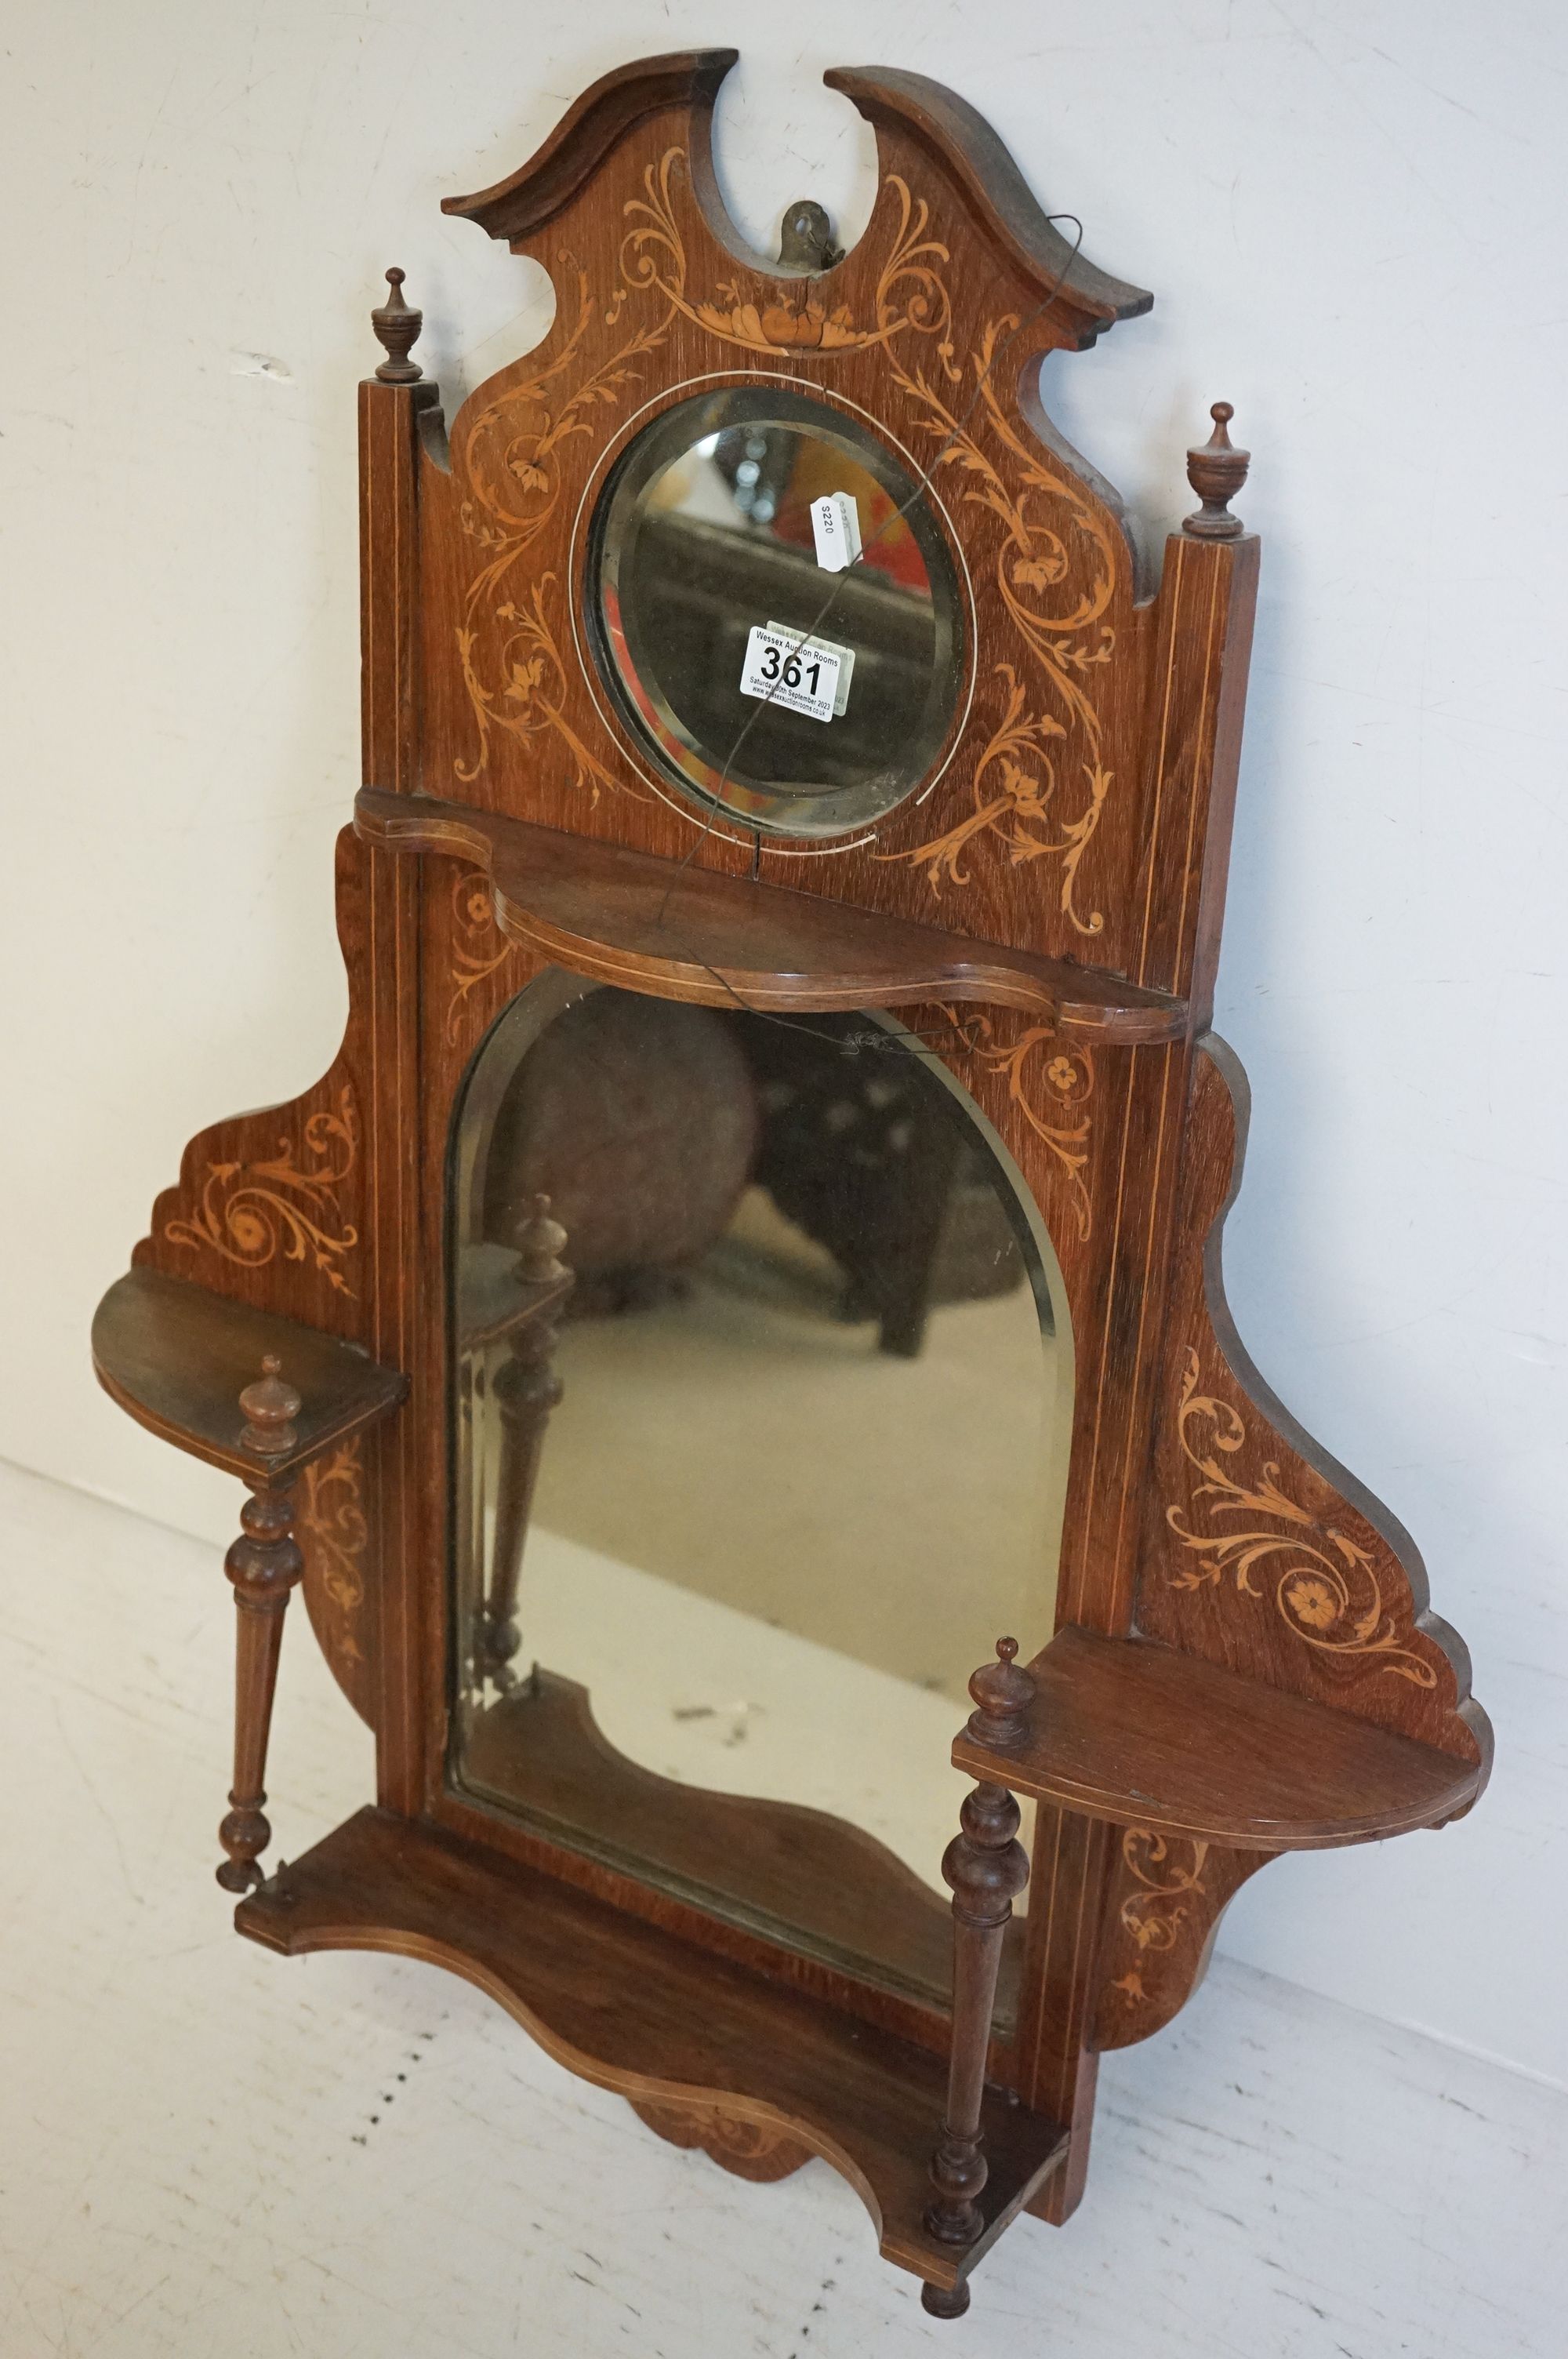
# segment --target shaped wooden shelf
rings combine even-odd
[[[833,1960],[852,1975],[874,1962],[880,1982],[930,2007],[946,2010],[952,1991],[953,1947],[949,1903],[876,1838],[844,1819],[801,1805],[717,1791],[665,1777],[616,1750],[597,1724],[587,1688],[537,1667],[531,1676],[471,1720],[464,1741],[464,1788],[567,1830],[617,1868],[645,1876],[651,1863],[665,1889],[682,1892],[710,1910],[790,1941],[806,1933],[815,1954]],[[1008,2021],[1015,2011],[1024,1927],[1022,1915],[1010,1927],[1004,1945],[1000,2006]]]
[[[930,999],[991,1003],[1041,1016],[1066,1038],[1131,1045],[1179,1038],[1186,1028],[1186,1003],[1098,970],[1029,954],[773,885],[737,878],[440,800],[366,788],[356,797],[355,825],[363,839],[394,851],[458,854],[481,866],[491,880],[500,930],[584,976],[697,1004],[774,1010],[888,1008]]]
[[[256,1460],[241,1447],[240,1392],[256,1379],[265,1355],[275,1354],[301,1400],[294,1447],[272,1462],[274,1477],[282,1481],[332,1445],[379,1420],[403,1401],[408,1379],[373,1361],[362,1347],[301,1323],[218,1295],[204,1287],[144,1268],[135,1268],[111,1287],[98,1308],[92,1334],[93,1366],[100,1382],[114,1400],[147,1430],[243,1481],[255,1474]]]
[[[754,2176],[779,2177],[816,2153],[850,2179],[877,2223],[882,2253],[944,2290],[955,2288],[1062,2158],[1066,2139],[1057,2125],[988,2089],[983,2120],[989,2177],[980,2200],[986,2225],[978,2243],[959,2249],[940,2245],[924,2226],[932,2121],[940,2119],[947,2082],[946,2060],[722,1959],[551,1877],[418,1821],[368,1807],[278,1874],[235,1911],[238,1930],[282,1954],[355,1948],[414,1956],[455,1971],[492,1995],[569,2071],[626,2096],[667,2136],[670,2114],[689,2116],[688,2141],[752,2163]]]
[[[457,1272],[456,1306],[460,1349],[473,1351],[501,1341],[521,1326],[562,1305],[571,1288],[571,1276],[564,1270],[554,1282],[530,1282],[521,1272],[517,1249],[491,1242],[466,1245]]]
[[[1004,1753],[977,1743],[966,1731],[954,1745],[955,1767],[1084,1816],[1244,1849],[1271,1852],[1323,1848],[1372,1841],[1444,1822],[1471,1806],[1485,1781],[1487,1767],[1160,1645],[1067,1627],[1028,1666],[1037,1691],[1023,1744]]]

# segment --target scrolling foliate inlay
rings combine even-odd
[[[1270,1853],[1227,1850],[1200,1839],[1163,1836],[1145,1827],[1122,1828],[1107,1895],[1093,2043],[1098,2050],[1119,2049],[1147,2038],[1169,2023],[1191,1996],[1203,1973],[1220,1915],[1241,1885],[1269,1862]]]
[[[214,1252],[226,1261],[247,1269],[261,1268],[277,1258],[313,1265],[333,1289],[351,1299],[354,1295],[343,1266],[360,1243],[358,1229],[343,1218],[338,1191],[353,1171],[359,1148],[359,1123],[351,1087],[343,1085],[334,1106],[313,1113],[303,1125],[302,1152],[285,1136],[274,1157],[253,1162],[211,1161],[195,1208],[165,1224],[164,1238],[177,1246]]]
[[[947,292],[935,266],[951,260],[947,246],[927,236],[929,209],[924,199],[915,203],[903,179],[890,174],[881,185],[893,195],[899,217],[875,292],[873,325],[857,326],[847,305],[830,313],[809,297],[803,303],[777,295],[762,305],[744,297],[734,280],[718,287],[719,302],[688,298],[687,253],[672,196],[676,166],[689,184],[689,162],[683,148],[671,147],[644,175],[645,201],[630,200],[623,210],[632,223],[622,250],[622,278],[628,285],[655,288],[675,313],[730,344],[768,355],[804,352],[838,354],[889,345],[908,329],[925,336],[946,332],[951,318]],[[937,349],[951,375],[951,344],[945,342]]]
[[[970,1055],[1005,1079],[1009,1096],[1029,1128],[1056,1162],[1068,1182],[1078,1236],[1085,1243],[1092,1233],[1092,1201],[1085,1177],[1090,1155],[1093,1119],[1087,1108],[1097,1082],[1092,1053],[1086,1048],[1065,1047],[1052,1026],[1025,1024],[1013,1039],[998,1038],[998,1029],[1013,1028],[1006,1018],[1001,1027],[986,1013],[970,1013],[961,1019],[954,1009],[944,1005],[943,1010]]]
[[[602,312],[602,326],[614,330],[636,298],[654,297],[655,316],[640,320],[606,360],[574,380],[601,304],[585,270],[578,270],[577,317],[561,349],[546,365],[482,404],[463,433],[458,462],[470,494],[460,507],[461,528],[485,557],[468,589],[457,640],[464,683],[480,732],[474,761],[454,764],[459,778],[471,784],[486,766],[493,730],[524,740],[550,731],[567,746],[578,789],[640,792],[628,778],[613,776],[584,745],[564,715],[566,679],[546,593],[561,594],[553,573],[515,588],[515,569],[557,510],[564,484],[566,447],[591,430],[596,411],[616,408],[643,379],[640,361],[664,344],[676,320],[684,319],[728,344],[760,353],[850,352],[884,344],[905,329],[934,334],[947,322],[946,295],[932,266],[947,250],[924,237],[928,211],[896,176],[890,180],[900,210],[891,254],[878,281],[875,327],[858,330],[842,309],[829,316],[809,299],[799,306],[782,298],[761,309],[742,299],[734,282],[719,288],[719,302],[689,297],[686,244],[673,198],[676,178],[690,179],[687,151],[676,146],[645,169],[643,198],[627,200],[618,280]]]
[[[1014,867],[1044,857],[1063,857],[1060,907],[1080,934],[1093,935],[1104,929],[1104,914],[1097,909],[1085,918],[1075,906],[1077,867],[1096,830],[1112,776],[1096,760],[1082,765],[1089,799],[1076,820],[1063,821],[1059,835],[1051,835],[1058,779],[1050,743],[1066,738],[1069,730],[1051,715],[1031,713],[1012,665],[1003,662],[994,671],[1006,687],[1003,714],[976,763],[972,786],[973,810],[942,835],[901,853],[877,855],[924,867],[934,894],[939,893],[945,878],[961,888],[970,881],[960,862],[974,838],[994,834]]]
[[[868,318],[780,289],[749,296],[734,277],[706,295],[693,291],[678,191],[691,190],[688,156],[676,145],[643,170],[643,195],[626,200],[616,282],[605,300],[579,267],[576,318],[554,358],[480,404],[454,454],[467,489],[460,526],[484,559],[469,585],[457,639],[462,676],[480,736],[473,760],[454,765],[465,785],[483,772],[495,732],[525,741],[551,734],[566,749],[575,787],[595,803],[602,790],[642,795],[634,777],[610,771],[569,724],[561,646],[566,590],[552,571],[524,582],[519,568],[559,506],[580,439],[647,382],[643,364],[682,322],[733,350],[781,359],[834,360],[876,351],[911,413],[933,481],[962,482],[957,504],[989,518],[999,542],[991,566],[1005,611],[1040,687],[1033,698],[1012,661],[994,667],[1000,704],[969,773],[974,810],[918,844],[880,856],[923,870],[933,895],[970,883],[965,853],[989,840],[1012,865],[1060,860],[1059,908],[1077,933],[1090,939],[1104,930],[1104,912],[1078,906],[1078,871],[1114,780],[1103,758],[1098,695],[1118,644],[1110,616],[1126,558],[1117,527],[1083,483],[1008,415],[994,379],[1021,315],[991,318],[967,355],[958,355],[947,280],[950,247],[932,232],[930,208],[898,174],[887,174],[867,237],[884,245]],[[597,327],[626,331],[607,358],[589,366],[587,349]]]
[[[1184,1866],[1172,1858],[1172,1845],[1164,1837],[1148,1829],[1129,1827],[1122,1832],[1121,1864],[1135,1886],[1121,1901],[1118,1913],[1120,1928],[1135,1947],[1138,1962],[1109,1985],[1127,1999],[1143,2001],[1148,1995],[1143,1981],[1144,1957],[1173,1951],[1191,1905],[1183,1896],[1205,1896],[1204,1873],[1210,1847],[1206,1840],[1182,1839],[1181,1849],[1191,1855]]]
[[[781,2124],[760,2122],[736,2116],[719,2107],[685,2108],[635,2099],[629,2101],[641,2120],[661,2138],[688,2150],[700,2150],[733,2175],[759,2183],[771,2183],[791,2175],[811,2158],[811,2153]]]
[[[495,921],[493,901],[488,878],[481,871],[461,871],[453,882],[451,896],[454,932],[450,974],[452,991],[446,1016],[445,1037],[449,1045],[457,1045],[462,1027],[465,1005],[470,994],[481,985],[504,964],[517,946],[501,934]]]
[[[1167,1504],[1164,1519],[1188,1558],[1166,1576],[1171,1588],[1188,1591],[1233,1580],[1238,1595],[1263,1602],[1256,1573],[1271,1585],[1275,1612],[1294,1638],[1326,1654],[1361,1658],[1371,1667],[1430,1690],[1438,1683],[1434,1666],[1407,1645],[1400,1621],[1386,1601],[1372,1552],[1336,1525],[1324,1524],[1284,1489],[1277,1462],[1266,1462],[1248,1479],[1240,1468],[1249,1444],[1246,1422],[1227,1401],[1202,1389],[1201,1362],[1196,1348],[1187,1348],[1175,1423],[1182,1456],[1199,1479],[1185,1500]],[[1195,1516],[1207,1528],[1193,1528]]]
[[[301,1473],[296,1527],[306,1555],[308,1578],[314,1579],[335,1610],[334,1646],[348,1661],[362,1665],[365,1658],[355,1632],[364,1600],[363,1558],[369,1533],[362,1495],[363,1473],[359,1438],[355,1437],[338,1446],[328,1458],[312,1461]]]
[[[989,321],[968,362],[975,386],[961,408],[958,389],[944,398],[921,368],[910,373],[892,356],[890,372],[914,407],[922,432],[938,445],[930,464],[934,478],[948,469],[968,479],[958,505],[986,510],[1002,527],[993,571],[1006,612],[1061,714],[1033,714],[1011,664],[995,667],[1006,689],[1003,711],[973,775],[973,811],[956,826],[893,857],[925,868],[934,894],[946,877],[960,886],[969,880],[957,863],[971,842],[994,836],[1014,866],[1045,857],[1063,858],[1060,908],[1081,936],[1103,931],[1103,912],[1080,912],[1075,898],[1078,865],[1097,829],[1113,778],[1101,761],[1101,723],[1095,692],[1116,652],[1116,632],[1107,618],[1118,590],[1123,554],[1117,529],[1081,482],[1025,440],[1002,408],[992,376],[1005,341],[1021,324],[1010,316]],[[1087,795],[1076,819],[1055,818],[1059,774],[1076,766]],[[953,386],[967,387],[968,371],[952,366],[950,344],[937,347]],[[1090,551],[1087,585],[1073,592],[1076,549]],[[1051,612],[1048,594],[1066,582],[1070,601],[1062,612]]]

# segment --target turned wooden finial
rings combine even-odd
[[[247,1420],[241,1435],[241,1446],[254,1456],[268,1460],[286,1456],[295,1446],[298,1437],[294,1422],[302,1406],[299,1394],[281,1378],[281,1360],[270,1353],[263,1358],[263,1376],[248,1385],[239,1396],[239,1405]]]
[[[566,1229],[550,1216],[550,1197],[541,1192],[534,1197],[532,1213],[517,1233],[519,1257],[517,1275],[526,1283],[537,1285],[552,1283],[570,1274],[558,1257],[568,1241]]]
[[[1227,429],[1235,409],[1227,402],[1215,402],[1210,410],[1215,428],[1207,443],[1187,450],[1187,471],[1189,482],[1203,502],[1202,507],[1184,520],[1183,530],[1192,537],[1221,538],[1240,536],[1245,528],[1241,520],[1228,514],[1228,501],[1238,494],[1246,481],[1251,453],[1231,445]]]
[[[969,1737],[991,1749],[1007,1750],[1020,1745],[1027,1732],[1027,1717],[1035,1697],[1034,1684],[1028,1672],[1016,1665],[1018,1641],[1006,1636],[996,1642],[996,1660],[977,1670],[968,1683],[968,1691],[977,1708],[967,1723]]]
[[[373,330],[389,356],[375,369],[376,379],[390,383],[412,383],[422,378],[421,367],[408,357],[424,324],[422,311],[406,303],[401,293],[406,273],[399,267],[390,267],[385,274],[390,292],[387,302],[371,312]]]
[[[844,258],[842,251],[836,245],[830,219],[825,209],[814,200],[798,200],[786,208],[781,225],[779,260],[781,267],[806,275],[825,271]]]

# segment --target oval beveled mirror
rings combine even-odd
[[[589,545],[587,607],[600,668],[628,723],[662,772],[705,804],[759,832],[809,838],[866,827],[919,787],[936,761],[956,711],[963,673],[964,630],[957,571],[929,499],[910,470],[856,417],[780,386],[729,388],[680,402],[643,430],[618,462],[599,502]]]
[[[1000,1147],[939,1063],[891,1020],[861,1015],[789,1019],[686,1006],[556,975],[540,978],[502,1016],[477,1060],[457,1116],[451,1178],[457,1416],[453,1773],[464,1789],[718,1915],[937,2004],[950,1986],[950,1931],[939,1864],[956,1810],[948,1747],[967,1707],[966,1679],[1000,1631],[1050,1627],[1072,1387],[1071,1353],[1050,1252]],[[549,1193],[577,1280],[556,1341],[497,1314],[536,1191]]]

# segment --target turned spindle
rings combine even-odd
[[[406,384],[421,380],[423,371],[409,356],[423,327],[423,311],[406,303],[401,294],[406,274],[400,267],[390,267],[385,274],[390,292],[386,302],[371,312],[373,330],[389,356],[376,368],[375,378],[385,383]]]
[[[492,1383],[501,1430],[493,1549],[488,1592],[481,1610],[478,1653],[480,1671],[503,1694],[517,1684],[512,1663],[522,1640],[515,1615],[523,1558],[547,1424],[562,1396],[562,1385],[553,1364],[565,1292],[510,1332],[506,1359]],[[556,1287],[572,1277],[560,1256],[568,1234],[550,1215],[550,1198],[541,1193],[533,1199],[531,1212],[517,1233],[517,1278],[530,1288]]]
[[[948,2094],[943,2130],[928,2169],[935,2194],[925,2214],[927,2230],[942,2243],[963,2247],[977,2240],[984,2223],[978,2200],[989,2177],[980,2129],[988,2050],[1003,1937],[1014,1899],[1028,1883],[1028,1860],[1016,1837],[1021,1817],[1014,1797],[1000,1785],[981,1781],[960,1808],[960,1832],[945,1853],[941,1873],[953,1893],[954,1972]],[[968,1735],[992,1751],[1012,1749],[1022,1742],[1034,1693],[1032,1679],[1016,1663],[1017,1641],[1008,1636],[997,1641],[997,1660],[976,1671],[968,1689],[976,1708],[968,1723]],[[969,2306],[967,2282],[948,2290],[925,2284],[922,2305],[933,2315],[956,2318]]]
[[[568,1241],[566,1229],[550,1215],[551,1198],[541,1192],[533,1197],[530,1215],[517,1232],[518,1259],[516,1276],[527,1285],[553,1284],[570,1275],[560,1257]]]
[[[1227,428],[1235,411],[1228,402],[1216,402],[1212,407],[1213,431],[1207,443],[1187,450],[1187,471],[1189,482],[1203,502],[1201,508],[1183,520],[1183,532],[1192,537],[1218,539],[1238,537],[1245,531],[1242,520],[1228,514],[1228,503],[1246,482],[1251,452],[1231,445]]]
[[[239,1443],[258,1471],[243,1477],[252,1495],[241,1511],[242,1535],[231,1547],[224,1560],[237,1608],[234,1770],[229,1810],[218,1832],[227,1857],[215,1872],[221,1886],[241,1894],[265,1880],[257,1857],[271,1841],[271,1828],[264,1811],[265,1763],[284,1617],[291,1590],[303,1573],[303,1558],[293,1538],[292,1483],[278,1478],[297,1443],[300,1396],[282,1379],[280,1361],[270,1353],[263,1361],[263,1375],[242,1392],[238,1402],[245,1419]]]

